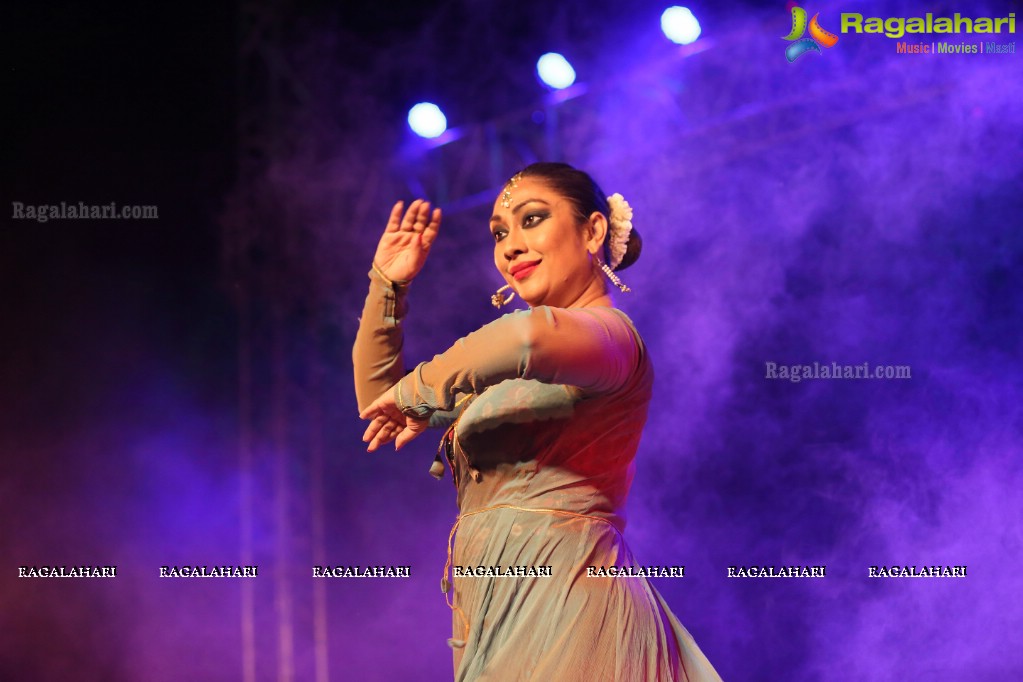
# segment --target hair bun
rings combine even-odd
[[[626,252],[618,266],[614,270],[619,271],[626,269],[638,260],[642,249],[642,238],[634,226],[630,233],[626,248]]]

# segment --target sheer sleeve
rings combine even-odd
[[[403,355],[403,339],[402,320],[407,312],[406,297],[409,283],[388,280],[374,269],[369,272],[370,288],[363,309],[353,349],[353,370],[358,407],[360,412],[387,390],[391,389],[406,373]],[[451,424],[462,409],[438,410],[430,415],[430,427],[445,427]]]
[[[580,388],[585,395],[613,392],[623,386],[639,365],[642,351],[638,338],[624,318],[611,308],[598,307],[568,309],[540,306],[531,309],[507,314],[457,341],[450,349],[422,364],[395,385],[395,401],[404,412],[422,418],[438,410],[451,410],[459,393],[480,393],[487,387],[512,378],[533,379],[547,383],[571,385]]]
[[[369,292],[365,301],[353,349],[353,370],[357,400],[360,411],[364,409],[405,375],[403,355],[403,338],[402,321],[407,311],[406,297],[409,283],[389,281],[374,269],[369,272],[370,284]]]

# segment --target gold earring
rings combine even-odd
[[[514,290],[507,298],[502,292],[511,288],[511,285],[507,284],[498,289],[496,293],[492,295],[491,300],[493,306],[498,309],[515,298]]]
[[[620,280],[607,263],[601,262],[600,266],[602,271],[603,271],[612,283],[624,293],[628,293],[632,290]]]

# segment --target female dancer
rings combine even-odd
[[[615,273],[637,260],[642,242],[631,224],[632,210],[619,194],[607,199],[589,175],[565,164],[537,163],[513,176],[495,202],[490,225],[496,267],[507,283],[492,299],[498,307],[517,294],[530,308],[509,313],[456,341],[451,348],[405,375],[401,350],[406,288],[422,268],[441,221],[441,211],[418,199],[402,215],[403,203],[396,203],[377,249],[353,355],[360,416],[370,421],[364,437],[370,451],[394,440],[397,449],[431,426],[447,427],[441,445],[456,483],[459,514],[451,533],[443,583],[452,611],[455,680],[719,680],[718,674],[648,580],[624,541],[624,507],[633,476],[635,456],[652,395],[653,369],[641,337],[625,314],[614,308],[609,285],[627,291]],[[430,472],[443,477],[441,454]]]

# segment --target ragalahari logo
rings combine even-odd
[[[822,28],[818,20],[819,13],[815,14],[807,24],[807,14],[805,10],[797,5],[793,5],[791,9],[792,21],[792,28],[790,34],[782,38],[793,43],[784,50],[788,62],[793,62],[802,55],[810,51],[822,53],[821,46],[828,48],[833,47],[838,41],[838,36]],[[802,38],[805,32],[808,27],[811,38]]]

